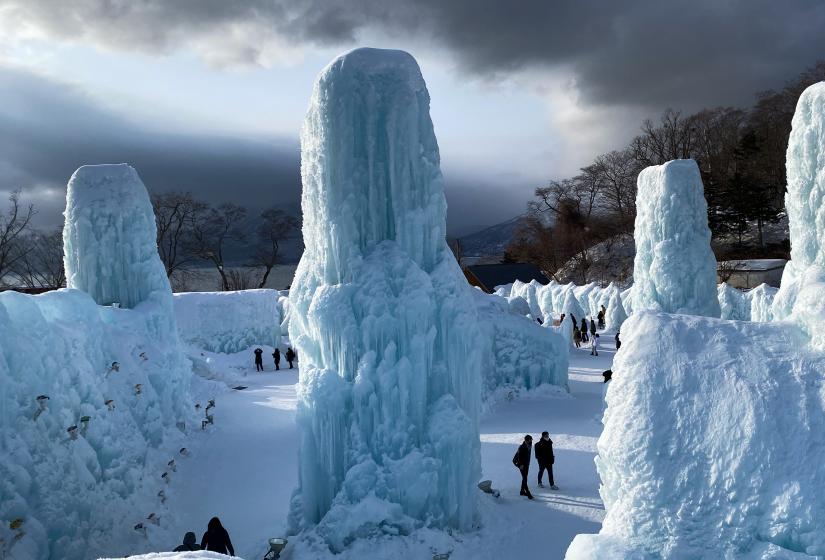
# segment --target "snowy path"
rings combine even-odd
[[[516,549],[522,558],[560,559],[576,533],[597,532],[605,512],[598,494],[598,479],[593,461],[601,426],[595,419],[601,412],[601,372],[611,366],[614,350],[605,348],[596,359],[584,348],[570,354],[570,396],[532,395],[499,405],[486,415],[481,424],[483,478],[490,478],[503,495],[498,501],[482,495],[482,518],[486,528],[454,550],[454,558],[509,558]],[[251,370],[241,383],[249,388],[218,395],[214,426],[209,434],[192,442],[192,457],[181,463],[170,490],[168,506],[178,514],[171,525],[178,535],[192,529],[200,537],[212,515],[218,515],[230,532],[238,555],[250,560],[263,556],[267,537],[283,535],[291,492],[297,484],[297,433],[294,421],[296,372],[258,373]],[[519,496],[520,477],[510,461],[518,444],[527,432],[537,438],[544,429],[550,431],[556,455],[555,478],[560,490],[555,492],[535,486],[536,466],[531,464],[530,486],[537,499],[531,502]]]

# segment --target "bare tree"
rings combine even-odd
[[[2,284],[4,277],[12,271],[26,255],[29,249],[24,240],[31,221],[36,212],[32,204],[25,208],[21,208],[19,199],[20,191],[16,190],[9,195],[9,201],[10,205],[5,215],[0,216],[0,284]]]
[[[157,225],[157,242],[159,255],[165,267],[168,277],[179,276],[192,264],[198,260],[199,256],[195,250],[194,229],[205,219],[209,206],[205,203],[195,199],[191,193],[170,192],[168,193],[154,193],[151,197]]]
[[[255,284],[255,276],[252,270],[245,268],[233,268],[226,271],[227,286],[224,290],[244,290],[252,288]]]
[[[14,267],[15,274],[24,285],[30,288],[43,288],[56,289],[66,286],[66,280],[63,257],[63,239],[61,230],[55,230],[49,233],[35,231],[26,236],[25,240],[28,250]]]
[[[193,237],[195,254],[214,265],[220,275],[222,290],[227,291],[231,289],[229,279],[225,265],[224,252],[229,242],[242,240],[246,237],[243,225],[247,215],[247,211],[244,207],[231,203],[224,203],[216,207],[210,208],[202,220],[197,221],[194,225],[192,233]]]
[[[299,228],[299,223],[296,218],[276,208],[269,208],[260,214],[261,220],[257,228],[258,243],[254,257],[253,266],[263,268],[263,273],[258,284],[258,288],[264,288],[272,269],[278,262],[281,242],[289,238]]]

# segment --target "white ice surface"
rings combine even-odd
[[[633,312],[643,309],[654,309],[668,312],[720,317],[720,311],[716,288],[716,261],[710,246],[710,231],[707,224],[707,208],[699,168],[693,160],[673,160],[659,166],[648,167],[638,175],[637,210],[634,236],[636,247],[634,265]]]

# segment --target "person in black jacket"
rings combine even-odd
[[[590,332],[591,336],[595,335],[597,331],[596,325],[595,321],[594,321],[591,316],[590,325]]]
[[[614,338],[615,338],[615,344],[616,350],[619,350],[621,346],[620,334],[621,333],[617,331]]]
[[[184,537],[183,543],[174,549],[173,552],[198,551],[202,549],[198,546],[195,533],[191,532],[187,532]]]
[[[552,445],[552,441],[549,437],[549,432],[542,432],[541,440],[535,444],[535,456],[539,467],[538,476],[538,486],[543,487],[542,478],[543,472],[546,470],[548,474],[549,483],[551,490],[559,490],[555,485],[553,472],[554,456]]]
[[[279,371],[279,366],[281,358],[280,350],[276,347],[272,355],[274,360],[276,371]]]
[[[288,348],[285,355],[286,359],[289,364],[289,369],[293,369],[293,362],[295,358],[295,353],[291,347],[288,347]]]
[[[260,348],[256,348],[254,351],[255,358],[254,359],[256,367],[256,371],[264,371],[263,364],[262,356],[263,350]]]
[[[582,341],[584,343],[588,342],[589,338],[587,333],[588,329],[587,321],[585,317],[583,317],[581,321],[581,330],[580,328]]]
[[[214,517],[209,521],[207,530],[204,534],[201,543],[201,547],[203,550],[227,554],[234,557],[234,549],[227,531],[223,527],[218,517]]]
[[[524,442],[520,445],[513,458],[513,463],[519,470],[522,476],[521,488],[520,495],[525,496],[529,499],[534,499],[527,485],[527,480],[531,456],[532,438],[529,434],[524,437]]]

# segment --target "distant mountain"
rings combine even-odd
[[[500,258],[504,253],[518,226],[522,216],[516,216],[510,220],[484,228],[479,231],[458,238],[461,244],[462,257],[470,259]]]

